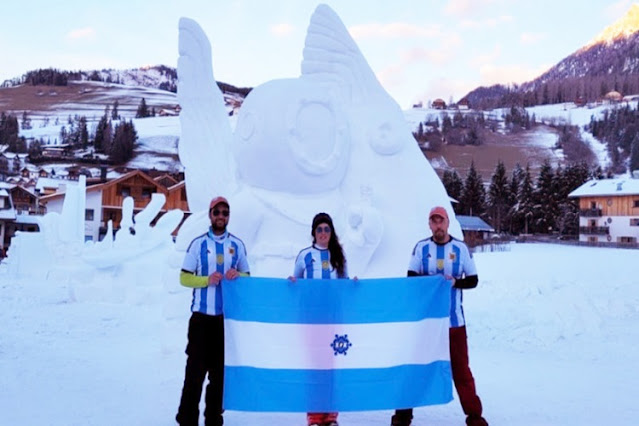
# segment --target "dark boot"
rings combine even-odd
[[[486,420],[481,416],[473,415],[471,415],[467,417],[466,422],[467,426],[489,426]]]
[[[412,421],[413,415],[413,409],[397,409],[391,419],[391,426],[410,426]]]

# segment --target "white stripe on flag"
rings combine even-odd
[[[428,318],[420,321],[359,324],[284,324],[229,320],[225,320],[225,365],[230,366],[240,366],[275,369],[316,369],[323,370],[347,368],[383,368],[401,365],[420,365],[449,360],[449,349],[448,344],[449,318]],[[337,336],[346,336],[350,346],[345,350],[345,354],[335,352],[331,345]]]

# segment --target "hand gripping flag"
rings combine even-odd
[[[359,411],[405,408],[447,403],[453,399],[449,351],[449,328],[450,282],[439,276],[423,277],[350,280],[328,280],[298,279],[296,284],[284,279],[258,278],[242,278],[222,283],[225,321],[225,361],[224,408],[230,410],[276,412],[314,412]]]

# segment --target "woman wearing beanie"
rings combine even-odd
[[[288,278],[294,282],[297,278],[318,279],[347,279],[348,275],[346,261],[342,247],[336,234],[331,217],[326,213],[318,213],[313,220],[311,230],[313,241],[311,246],[301,250],[296,259],[293,276]],[[338,426],[337,418],[338,412],[330,413],[307,413],[307,421],[309,426]]]

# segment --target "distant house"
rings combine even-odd
[[[585,97],[580,95],[575,99],[574,103],[576,107],[580,107],[585,106],[587,102]]]
[[[470,246],[474,246],[479,244],[486,239],[487,234],[494,232],[493,228],[479,217],[475,216],[455,215],[459,222],[464,235],[464,241]]]
[[[122,218],[122,208],[123,200],[127,197],[132,197],[134,202],[134,213],[138,213],[149,204],[153,193],[164,193],[166,201],[156,220],[168,210],[177,209],[183,210],[186,214],[190,214],[186,200],[186,194],[184,182],[178,183],[168,188],[157,182],[141,170],[133,170],[113,180],[86,187],[85,233],[85,240],[99,241],[106,232],[108,221],[113,221],[113,229],[119,229]],[[46,205],[48,211],[62,212],[65,192],[61,191],[40,198],[40,202]]]
[[[624,243],[637,243],[639,239],[639,179],[625,178],[592,180],[584,184],[570,193],[569,197],[579,199],[580,214],[579,219],[579,241],[595,243],[605,242]]]
[[[167,188],[168,188],[177,184],[178,184],[178,181],[171,176],[167,174],[164,174],[153,178],[153,180]]]
[[[177,116],[180,114],[174,110],[170,109],[163,108],[159,110],[158,115],[162,117],[171,116]]]
[[[606,93],[604,97],[604,101],[610,103],[617,103],[622,101],[623,97],[621,93],[617,91],[611,91],[607,93]]]
[[[440,98],[438,98],[434,100],[431,105],[433,109],[439,109],[441,110],[446,109],[446,104],[444,100]]]
[[[462,98],[457,104],[459,110],[466,110],[470,109],[470,104],[467,98]]]
[[[11,197],[5,185],[0,186],[0,257],[4,257],[9,244],[10,238],[8,231],[9,223],[15,222],[16,217],[16,213],[11,201]]]

